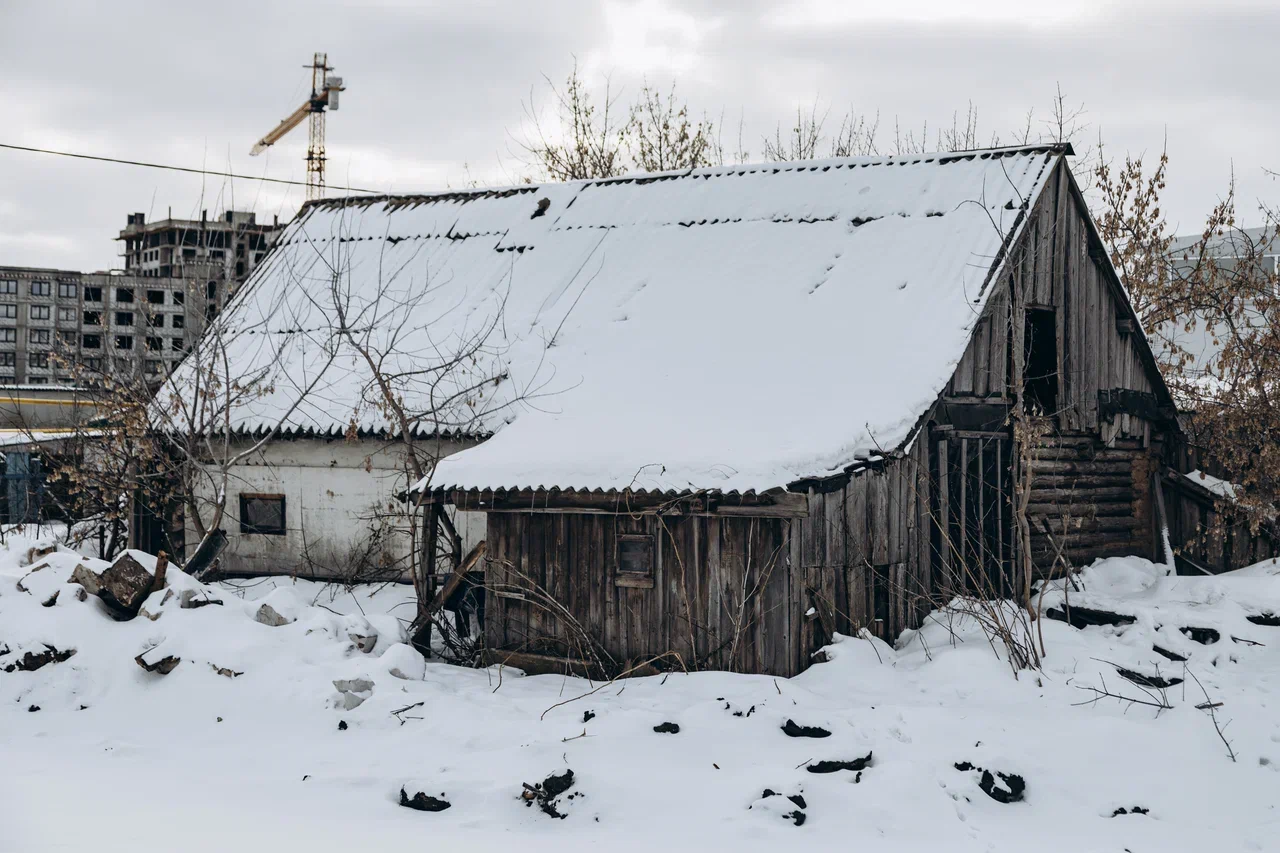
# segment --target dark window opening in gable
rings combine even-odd
[[[618,559],[615,585],[632,587],[649,588],[654,587],[654,537],[646,534],[620,534],[617,538],[617,549]]]
[[[239,497],[240,505],[240,533],[245,534],[286,535],[285,518],[285,496],[281,494],[259,494],[241,493]]]
[[[1032,308],[1027,310],[1025,324],[1023,381],[1024,403],[1030,413],[1051,416],[1057,413],[1059,388],[1056,313],[1054,309]]]

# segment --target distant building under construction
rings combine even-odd
[[[157,384],[184,355],[209,318],[215,316],[230,293],[253,272],[281,228],[278,222],[258,224],[254,213],[228,211],[219,219],[145,221],[144,213],[129,214],[127,225],[117,238],[124,242],[124,270],[85,272],[0,265],[0,384],[67,385],[109,376],[119,380],[142,379]]]

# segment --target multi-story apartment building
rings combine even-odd
[[[264,256],[280,225],[258,225],[253,214],[229,211],[220,220],[164,220],[147,225],[143,213],[130,214],[119,239],[125,241],[125,270],[87,273],[75,271],[21,267],[0,267],[0,384],[72,384],[103,375],[158,383],[183,356],[204,325]]]
[[[226,211],[220,219],[209,219],[205,211],[199,220],[166,219],[147,224],[143,213],[129,214],[127,227],[116,238],[125,243],[125,271],[149,278],[178,278],[216,280],[222,282],[239,282],[245,279],[264,255],[280,228],[278,218],[270,225],[257,223],[253,212]]]

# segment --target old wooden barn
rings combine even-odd
[[[1040,577],[1120,553],[1165,560],[1160,519],[1174,517],[1175,548],[1196,538],[1213,501],[1180,474],[1181,440],[1171,399],[1070,172],[1068,146],[1032,146],[953,153],[743,166],[509,189],[310,202],[248,290],[258,305],[303,293],[322,310],[324,286],[341,276],[345,298],[377,299],[389,268],[430,296],[413,307],[420,352],[438,351],[483,329],[487,338],[456,385],[483,389],[434,410],[432,427],[464,440],[419,487],[429,498],[423,557],[445,579],[471,543],[438,547],[455,526],[485,531],[486,642],[492,653],[528,666],[559,660],[613,673],[658,657],[658,665],[794,675],[833,634],[867,630],[891,639],[955,593],[1009,594],[1026,554]],[[358,359],[343,359],[316,404],[301,407],[290,428],[388,434]],[[1015,411],[1039,416],[1025,441],[1014,439]],[[277,382],[262,405],[279,412],[288,395]],[[1027,531],[1014,521],[1024,504]]]

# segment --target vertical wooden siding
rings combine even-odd
[[[789,675],[803,670],[812,649],[802,629],[811,601],[804,574],[795,570],[799,541],[793,541],[793,523],[790,519],[738,517],[496,512],[488,514],[487,583],[491,590],[485,639],[493,648],[585,657],[570,623],[576,623],[619,665],[671,652],[679,658],[665,661],[670,667],[707,668]],[[655,536],[654,587],[618,586],[616,537],[628,532]],[[540,589],[563,606],[567,614],[537,603]]]

